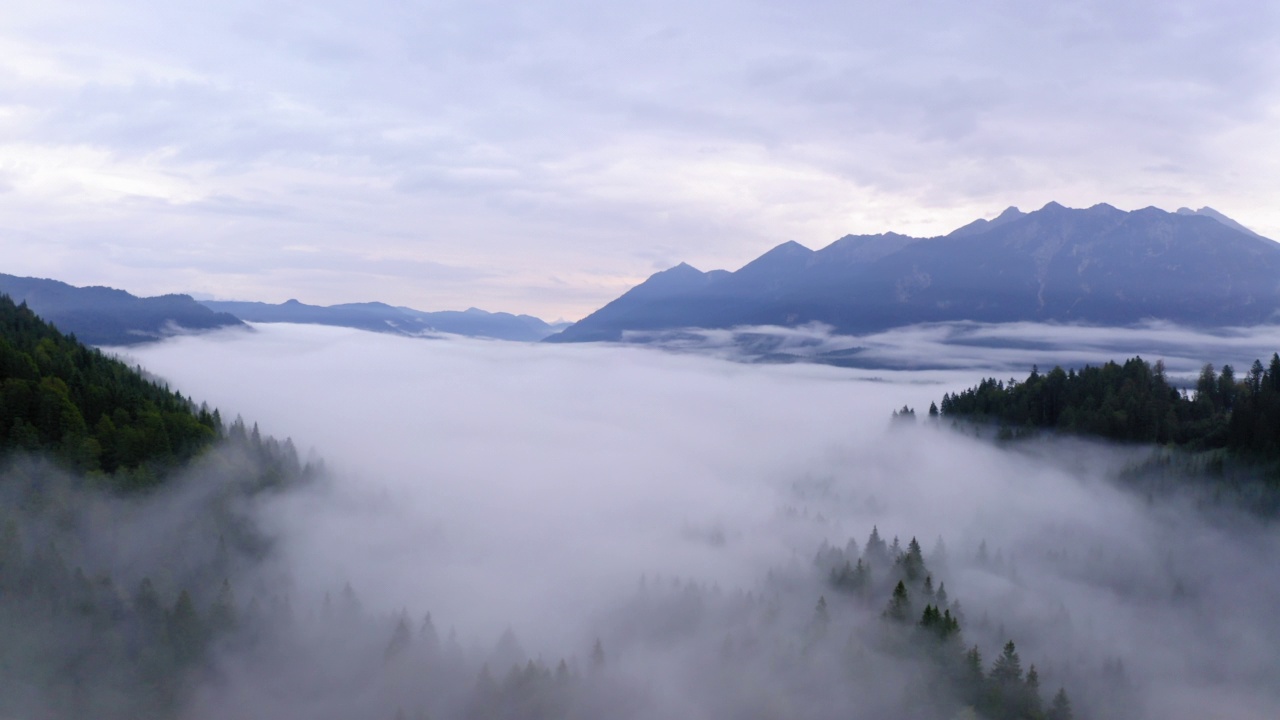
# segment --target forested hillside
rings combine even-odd
[[[171,717],[184,701],[193,680],[206,671],[210,650],[253,616],[252,609],[238,602],[232,578],[263,556],[269,544],[243,509],[253,495],[298,482],[314,471],[301,465],[291,442],[264,437],[238,419],[225,428],[216,410],[196,409],[192,402],[41,321],[29,309],[0,298],[0,717],[101,718]],[[271,598],[251,598],[256,607]]]
[[[1239,378],[1229,364],[1218,371],[1210,364],[1202,368],[1194,393],[1182,391],[1170,384],[1161,361],[1153,365],[1136,356],[1121,365],[1111,361],[1103,366],[1064,371],[1060,366],[1043,375],[1034,367],[1025,382],[988,380],[960,393],[944,395],[940,409],[941,415],[996,422],[1013,432],[1023,428],[1047,428],[1117,440],[1181,446],[1193,450],[1223,448],[1250,459],[1270,461],[1280,460],[1280,354],[1275,354],[1266,368],[1256,359],[1246,375]]]
[[[195,407],[192,401],[142,376],[139,372],[62,333],[36,316],[26,305],[16,305],[6,296],[0,295],[0,458],[18,451],[41,452],[56,458],[72,470],[109,476],[111,485],[122,490],[153,486],[161,474],[207,448],[222,430],[217,412]]]

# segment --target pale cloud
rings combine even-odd
[[[873,525],[887,538],[945,539],[949,561],[936,571],[965,609],[964,642],[980,644],[988,662],[1009,637],[1016,640],[1024,664],[1036,663],[1046,696],[1065,684],[1080,716],[1141,718],[1276,717],[1279,704],[1273,676],[1280,640],[1273,602],[1280,584],[1273,562],[1280,543],[1274,524],[1235,514],[1224,503],[1196,509],[1170,486],[1149,495],[1110,481],[1157,450],[1063,438],[1012,445],[989,442],[924,421],[891,428],[890,412],[905,403],[919,409],[1004,367],[993,347],[1020,337],[1030,344],[1100,348],[1124,341],[1149,356],[1164,344],[1197,340],[1183,329],[1155,325],[1128,337],[1081,327],[933,327],[865,340],[926,353],[946,339],[975,341],[972,369],[890,373],[806,364],[753,365],[637,347],[414,339],[320,326],[262,325],[129,348],[130,358],[194,396],[319,452],[332,472],[327,481],[271,497],[256,517],[276,542],[262,579],[270,592],[286,588],[293,614],[278,654],[231,653],[195,717],[393,717],[397,703],[437,701],[474,687],[479,664],[506,628],[514,631],[531,659],[580,658],[602,636],[612,671],[655,706],[627,717],[741,717],[749,711],[715,710],[720,700],[796,711],[797,692],[822,697],[851,684],[860,690],[843,712],[811,716],[896,717],[866,709],[878,699],[897,700],[874,673],[842,671],[838,682],[790,682],[798,669],[811,681],[820,662],[781,661],[824,593],[835,618],[848,609],[810,562],[819,543],[863,542]],[[406,682],[380,684],[395,612],[417,621],[429,610],[441,635],[453,628],[476,667],[451,688],[427,689],[437,670],[415,670]],[[310,626],[333,629],[322,600],[349,581],[376,619],[367,656],[341,633],[298,645]],[[702,621],[672,624],[675,608],[637,612],[636,589],[646,575],[651,587],[710,588]],[[719,611],[714,597],[763,592],[781,621],[757,625],[751,616]],[[745,643],[725,686],[705,680],[729,638],[749,629],[761,642]],[[1138,706],[1126,706],[1103,662],[1122,658]],[[1274,341],[1272,330],[1222,332],[1222,348]],[[1002,558],[998,567],[971,562],[982,542]],[[256,582],[235,579],[241,603]],[[787,331],[794,346],[819,334]],[[755,659],[769,672],[749,675]]]

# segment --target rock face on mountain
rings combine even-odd
[[[74,333],[81,342],[93,345],[127,345],[150,341],[182,331],[202,330],[245,325],[238,319],[228,314],[216,312],[198,303],[188,295],[166,295],[142,299],[122,290],[105,287],[76,287],[60,281],[0,274],[0,294],[8,295],[15,303],[25,303],[33,312],[65,333]]]
[[[209,309],[229,313],[248,322],[280,322],[328,325],[417,336],[435,333],[449,333],[467,336],[524,341],[539,341],[558,329],[534,316],[493,313],[474,308],[464,311],[427,312],[375,302],[317,306],[290,300],[279,304],[233,301],[203,301]]]
[[[985,322],[1040,321],[1124,325],[1157,318],[1195,326],[1241,325],[1280,321],[1280,245],[1255,234],[1210,208],[1172,213],[1153,208],[1125,212],[1103,203],[1086,209],[1070,209],[1053,202],[1029,214],[1012,207],[993,220],[978,220],[942,237],[914,238],[892,233],[845,237],[816,252],[791,241],[780,245],[735,272],[701,272],[684,264],[658,274],[549,340],[559,342],[619,340],[626,331],[824,323],[843,333],[862,333],[918,323],[966,320]]]

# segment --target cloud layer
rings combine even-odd
[[[967,608],[966,637],[991,657],[1005,637],[1016,637],[1026,662],[1038,664],[1051,693],[1060,682],[1095,717],[1270,717],[1280,706],[1265,669],[1276,666],[1280,632],[1268,602],[1280,589],[1273,560],[1280,547],[1275,530],[1224,509],[1206,513],[1182,497],[1144,498],[1107,481],[1148,451],[1057,440],[1008,450],[925,422],[894,430],[888,414],[905,403],[918,408],[977,379],[973,370],[894,375],[811,365],[749,365],[625,346],[545,346],[471,341],[422,341],[330,328],[276,325],[245,333],[182,337],[132,351],[141,363],[184,389],[320,451],[335,474],[331,483],[274,502],[261,519],[281,539],[275,582],[287,582],[300,617],[322,617],[321,598],[351,583],[366,610],[385,618],[387,636],[401,609],[415,619],[430,611],[442,635],[452,626],[473,668],[499,650],[504,630],[513,630],[528,657],[586,659],[593,638],[604,637],[613,666],[611,697],[637,699],[635,716],[733,716],[732,708],[752,706],[752,689],[795,700],[788,673],[764,673],[755,688],[720,684],[704,664],[738,628],[728,615],[743,592],[778,598],[782,632],[805,627],[818,595],[832,592],[810,562],[821,543],[864,542],[871,527],[931,546],[944,538],[947,587]],[[360,680],[355,645],[321,645],[243,674],[234,671],[202,699],[211,717],[240,702],[316,718],[279,689],[285,686],[336,714],[362,712],[424,691],[422,681]],[[681,616],[678,603],[635,604],[641,577],[659,588],[694,583],[710,611],[669,641],[655,640]],[[799,715],[818,716],[845,701],[819,693]],[[327,671],[346,679],[340,690],[319,681]],[[759,661],[781,658],[767,641]],[[851,621],[833,604],[834,623]],[[976,560],[984,542],[991,557]]]

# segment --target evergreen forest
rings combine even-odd
[[[40,320],[28,308],[0,295],[0,717],[109,718],[173,717],[211,656],[209,651],[226,636],[248,609],[238,601],[230,579],[266,554],[270,544],[244,509],[248,498],[303,482],[319,469],[301,464],[291,442],[267,437],[238,418],[227,427],[216,410],[212,412]]]
[[[1203,367],[1193,393],[1183,391],[1169,381],[1162,362],[1149,363],[1139,357],[1076,370],[1057,367],[1043,375],[1035,367],[1024,382],[985,379],[973,388],[943,397],[939,411],[943,416],[995,422],[1013,431],[1032,428],[1051,429],[1127,442],[1172,445],[1192,450],[1226,449],[1243,456],[1269,461],[1280,459],[1280,354],[1274,354],[1266,367],[1257,359],[1242,377],[1228,364],[1217,371],[1211,363]]]
[[[1161,451],[1126,471],[1123,478],[1151,493],[1190,489],[1207,491],[1209,502],[1229,501],[1268,516],[1280,513],[1280,354],[1274,354],[1267,365],[1256,359],[1242,376],[1230,365],[1204,365],[1193,388],[1181,388],[1169,379],[1161,360],[1151,364],[1139,357],[1076,370],[1057,367],[1043,375],[1034,366],[1025,381],[988,379],[962,392],[944,394],[940,406],[932,405],[929,414],[980,426],[996,426],[999,440],[1013,440],[1047,432],[1101,438],[1127,444],[1157,445]]]
[[[37,452],[55,459],[67,469],[101,478],[108,486],[126,491],[153,487],[163,475],[209,447],[223,430],[220,415],[145,377],[142,372],[81,343],[40,319],[25,305],[16,305],[6,296],[0,295],[0,458],[20,452]]]

